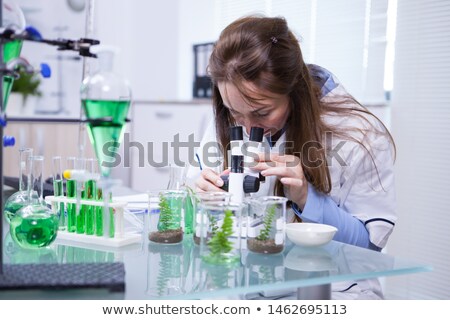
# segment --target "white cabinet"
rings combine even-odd
[[[125,151],[131,155],[131,188],[142,192],[166,188],[169,180],[169,164],[179,165],[195,159],[195,151],[189,146],[194,142],[199,143],[207,126],[213,115],[212,105],[209,101],[202,103],[138,103],[134,105],[132,118],[131,135],[131,141],[128,147],[124,140]]]

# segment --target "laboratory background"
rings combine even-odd
[[[91,38],[100,40],[103,47],[109,52],[114,71],[128,79],[132,93],[132,101],[120,150],[121,162],[111,170],[111,176],[122,181],[123,185],[139,192],[166,188],[169,180],[169,165],[175,161],[170,145],[177,135],[180,141],[188,141],[190,134],[199,142],[213,114],[210,89],[206,69],[212,46],[225,26],[242,15],[257,14],[284,17],[299,39],[305,61],[323,66],[332,72],[353,96],[383,121],[392,132],[398,150],[395,167],[398,220],[385,252],[430,265],[434,271],[381,279],[387,299],[450,299],[450,216],[450,171],[448,167],[450,158],[450,2],[443,0],[192,0],[147,1],[142,0],[96,0],[90,33]],[[77,155],[82,146],[87,157],[96,157],[85,130],[81,130],[78,121],[81,117],[80,88],[84,68],[100,69],[98,58],[83,65],[83,58],[74,52],[58,51],[53,47],[28,42],[23,45],[21,56],[34,65],[45,62],[53,69],[51,78],[35,77],[35,89],[24,100],[23,93],[13,90],[9,98],[7,113],[9,120],[3,134],[16,137],[16,146],[3,149],[3,173],[5,177],[18,177],[18,148],[28,147],[49,159],[56,155],[64,158]],[[86,35],[88,0],[17,0],[25,16],[27,24],[35,27],[44,37],[78,39]],[[51,161],[44,164],[44,175],[51,176]],[[183,148],[179,157],[185,160],[189,155]],[[130,142],[142,144],[144,150],[131,146]],[[152,155],[153,164],[148,162],[147,153]]]

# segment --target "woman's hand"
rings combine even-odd
[[[258,159],[255,159],[258,163],[253,169],[261,172],[262,176],[277,176],[284,187],[284,191],[287,198],[297,204],[297,205],[302,211],[306,203],[308,188],[306,179],[301,164],[301,159],[293,155],[266,154],[260,153]]]
[[[201,173],[200,177],[196,180],[195,184],[196,188],[196,191],[200,192],[215,191],[223,191],[221,192],[225,191],[219,188],[223,185],[223,181],[220,177],[220,175],[227,174],[228,170],[225,171],[220,174],[219,174],[212,170],[208,168],[204,168],[201,172]]]

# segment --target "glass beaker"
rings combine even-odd
[[[284,251],[285,237],[286,211],[286,205],[287,199],[283,197],[269,196],[265,196],[263,197],[257,197],[249,200],[249,210],[247,218],[247,249],[256,253],[272,254]]]
[[[150,223],[149,240],[153,242],[169,244],[178,243],[183,240],[184,210],[186,191],[180,190],[164,190],[159,192],[150,194],[150,201],[157,201],[159,209],[159,214],[150,214]]]
[[[243,205],[235,203],[226,203],[222,202],[216,202],[200,203],[201,218],[200,227],[200,254],[204,262],[215,265],[225,265],[232,266],[240,263],[241,235],[241,224],[240,222]]]
[[[202,225],[201,204],[216,203],[221,203],[228,204],[231,198],[231,194],[227,192],[198,192],[192,197],[193,201],[193,210],[195,214],[194,221],[194,231],[193,240],[196,245],[200,245],[201,239],[208,241],[209,239],[206,233],[208,232],[206,227]],[[201,238],[201,232],[205,233]],[[205,219],[205,223],[208,221]]]
[[[184,188],[186,183],[186,175],[187,171],[185,167],[179,166],[170,165],[169,168],[169,181],[167,189],[170,190],[179,190]]]
[[[10,230],[12,237],[21,247],[26,249],[45,247],[52,243],[56,237],[59,223],[58,218],[51,209],[47,207],[43,199],[43,165],[44,157],[40,156],[32,156],[32,162],[31,179],[33,187],[33,191],[29,191],[36,194],[36,197],[30,197],[31,200],[28,205],[18,211],[11,221]]]
[[[6,220],[9,223],[18,210],[29,204],[29,200],[30,181],[31,167],[31,157],[34,149],[29,148],[19,149],[19,190],[10,196],[5,203],[4,208],[4,212]]]

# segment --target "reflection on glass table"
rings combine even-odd
[[[300,288],[302,298],[316,298],[325,299],[330,298],[331,290],[331,283],[349,280],[353,281],[364,279],[426,271],[431,269],[426,265],[402,260],[385,254],[333,241],[324,246],[312,248],[301,247],[288,243],[285,249],[282,253],[272,255],[258,254],[242,249],[241,263],[235,266],[226,265],[222,266],[206,264],[200,257],[199,249],[189,237],[176,247],[172,245],[170,249],[159,245],[157,250],[152,243],[148,248],[149,266],[147,272],[147,283],[158,284],[158,279],[164,286],[164,291],[156,289],[147,290],[145,298],[170,299],[205,299],[216,297],[239,296],[246,293],[268,290],[290,289]],[[132,298],[142,297],[142,293],[136,292],[132,287],[129,292]],[[170,258],[174,262],[168,267],[162,261]],[[159,255],[150,266],[150,262],[154,259],[155,251]],[[160,281],[161,275],[166,275],[165,282]],[[173,284],[172,290],[168,289],[167,284]]]
[[[14,264],[27,263],[88,263],[123,262],[125,266],[126,282],[125,299],[207,299],[218,297],[240,296],[249,293],[263,291],[293,289],[299,288],[308,294],[303,298],[308,298],[309,292],[319,288],[319,298],[329,298],[330,284],[334,282],[348,281],[429,271],[430,267],[424,264],[407,261],[388,255],[333,241],[324,246],[315,248],[303,248],[288,242],[283,252],[271,255],[253,253],[243,249],[241,253],[241,262],[236,265],[214,266],[206,263],[201,259],[199,247],[195,244],[191,236],[185,238],[182,243],[172,245],[151,243],[144,236],[142,244],[125,247],[115,251],[109,251],[99,246],[91,248],[81,248],[55,243],[48,248],[30,253],[14,245],[6,234],[5,243],[5,262]],[[108,298],[107,292],[104,298]]]

